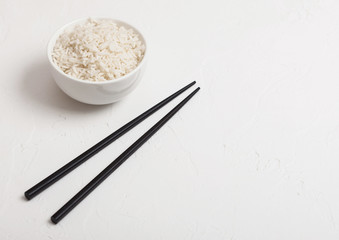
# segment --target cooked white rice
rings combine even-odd
[[[53,60],[63,72],[78,79],[99,82],[115,79],[123,76],[135,69],[142,59],[145,51],[145,46],[141,41],[137,33],[131,29],[120,26],[111,20],[98,20],[88,19],[86,22],[66,31],[60,35],[55,44],[52,55]]]

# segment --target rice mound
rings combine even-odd
[[[78,79],[96,82],[102,82],[118,78],[123,76],[134,70],[144,57],[145,50],[145,46],[141,41],[138,34],[132,29],[128,29],[115,23],[113,20],[104,19],[100,20],[88,19],[85,23],[74,26],[72,29],[67,29],[60,35],[55,44],[52,54],[52,58],[55,64],[65,73],[73,77]]]

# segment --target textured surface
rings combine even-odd
[[[2,112],[0,116],[0,239],[89,239],[197,239],[219,240],[324,239],[339,239],[339,67],[339,2],[335,0],[262,0],[158,1],[154,0],[38,1],[14,1],[0,0],[0,108]],[[112,105],[98,107],[81,104],[69,98],[58,89],[47,70],[46,45],[53,32],[66,23],[84,16],[108,16],[124,20],[140,27],[145,32],[150,48],[148,67],[142,82],[136,91],[123,101]],[[48,221],[49,217],[102,169],[175,104],[171,104],[96,156],[29,203],[23,199],[23,192],[41,179],[156,102],[192,80],[196,80],[203,90],[145,145],[59,224],[55,226]]]

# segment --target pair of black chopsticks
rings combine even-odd
[[[30,200],[63,177],[97,153],[141,122],[168,103],[196,83],[195,81],[194,81],[176,92],[140,115],[123,126],[101,141],[71,161],[47,177],[24,193],[27,200]],[[56,224],[62,219],[87,196],[136,151],[149,139],[173,116],[201,89],[198,87],[189,95],[176,106],[144,134],[127,149],[110,164],[91,181],[72,198],[51,217],[51,221]]]

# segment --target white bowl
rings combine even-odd
[[[144,36],[134,27],[122,21],[108,18],[94,18],[97,19],[108,19],[112,20],[121,26],[128,28],[132,28],[135,32],[139,34],[140,39],[146,47],[144,57],[134,70],[122,77],[104,82],[94,82],[78,79],[75,78],[66,74],[53,62],[52,53],[55,43],[59,36],[63,33],[65,29],[84,22],[89,18],[84,18],[82,19],[76,20],[60,28],[52,37],[48,44],[47,51],[51,73],[56,83],[65,93],[74,99],[84,103],[98,105],[113,103],[120,100],[134,90],[140,81],[144,72],[146,66],[147,48],[146,42]]]

